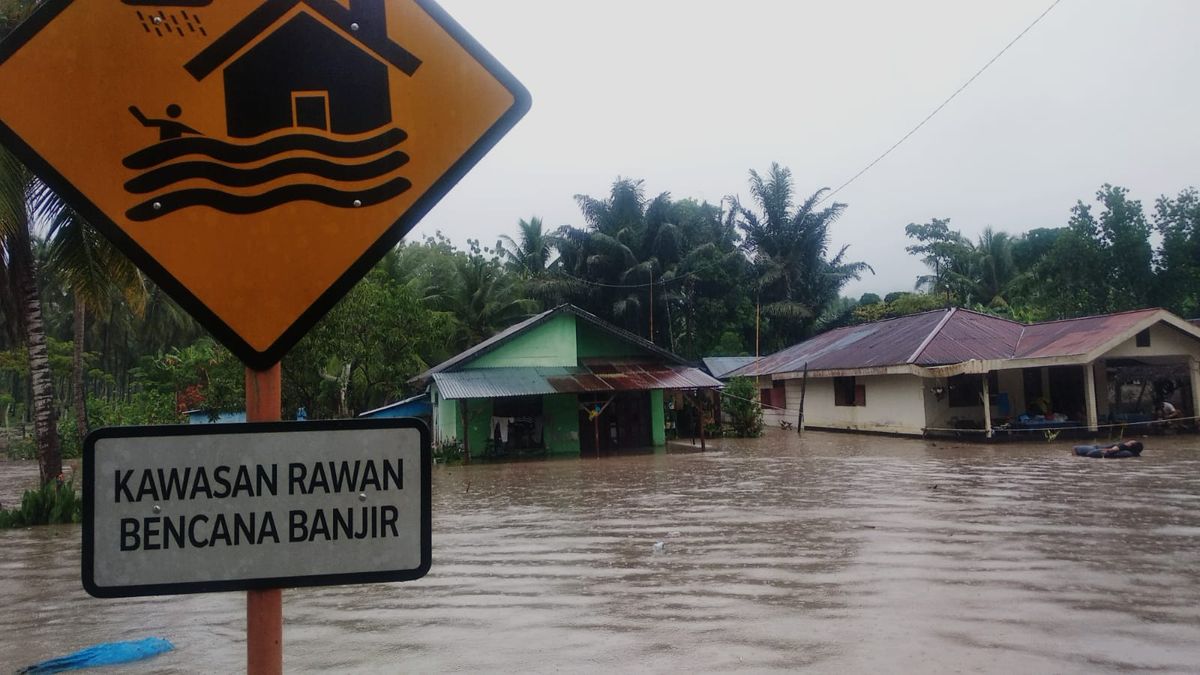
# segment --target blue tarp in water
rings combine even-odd
[[[68,655],[36,663],[17,672],[24,674],[35,674],[54,673],[92,667],[122,664],[144,659],[173,650],[173,644],[164,638],[151,637],[139,640],[98,644],[91,646]]]

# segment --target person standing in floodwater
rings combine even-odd
[[[181,138],[184,134],[203,135],[200,132],[181,122],[175,121],[182,113],[182,107],[173,103],[166,107],[166,114],[170,119],[156,119],[148,118],[135,106],[130,106],[129,110],[142,125],[150,128],[158,127],[160,135],[159,141]]]

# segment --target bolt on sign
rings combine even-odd
[[[90,434],[84,448],[83,585],[91,595],[103,598],[321,585],[402,581],[421,578],[431,565],[430,453],[428,428],[415,420],[397,419],[312,422],[302,424],[266,423],[152,427],[113,427]]]
[[[279,360],[527,111],[531,100],[523,86],[431,0],[48,0],[0,46],[0,139],[248,365],[263,369]]]

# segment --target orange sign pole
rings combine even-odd
[[[281,675],[283,656],[282,625],[282,591],[278,589],[247,590],[247,673],[251,675]],[[268,369],[260,371],[247,368],[245,372],[245,390],[247,422],[281,421],[281,368],[278,362]]]

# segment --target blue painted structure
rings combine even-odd
[[[369,411],[359,414],[359,418],[424,418],[428,420],[432,415],[432,409],[429,393],[424,393]]]
[[[231,412],[221,412],[216,420],[210,419],[209,412],[202,410],[189,410],[184,413],[188,418],[188,424],[230,423],[241,423],[246,422],[246,413],[243,411]]]

